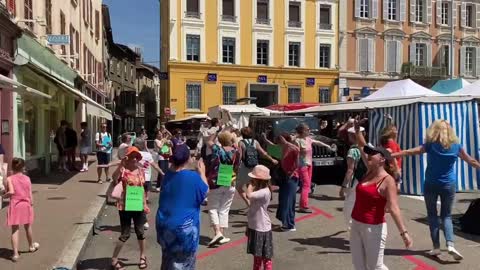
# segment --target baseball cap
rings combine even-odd
[[[173,155],[171,157],[171,162],[175,165],[181,165],[187,162],[190,158],[190,150],[186,144],[180,144],[175,147],[173,151]]]
[[[364,152],[368,155],[372,155],[381,154],[387,161],[391,161],[393,159],[390,152],[385,148],[380,146],[378,146],[376,147],[370,144],[364,146]]]
[[[142,156],[140,152],[137,147],[131,146],[129,147],[128,147],[126,151],[125,156],[131,156],[137,159],[137,160],[141,160],[142,158]]]

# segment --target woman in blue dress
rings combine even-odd
[[[197,172],[187,169],[191,161],[190,150],[185,144],[175,146],[171,160],[173,168],[167,172],[162,182],[158,211],[156,217],[157,240],[162,248],[162,263],[161,270],[195,270],[196,254],[198,248],[200,229],[200,207],[207,195],[209,189],[205,175],[205,167],[202,160],[198,161]]]

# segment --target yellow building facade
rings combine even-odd
[[[194,114],[206,113],[209,107],[221,104],[234,104],[237,99],[248,97],[256,98],[255,103],[261,107],[277,104],[283,104],[301,102],[334,102],[338,100],[338,88],[336,84],[338,73],[337,40],[337,5],[335,0],[165,0],[161,0],[161,27],[162,35],[161,58],[161,70],[168,73],[168,79],[162,81],[161,94],[161,103],[163,110],[170,110],[172,117],[177,119]]]

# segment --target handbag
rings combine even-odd
[[[121,182],[119,182],[114,188],[111,194],[111,196],[113,199],[120,200],[122,199],[122,195],[124,190],[123,187],[123,183]]]

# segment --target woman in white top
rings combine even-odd
[[[158,130],[156,135],[156,139],[154,141],[154,152],[157,154],[158,158],[158,165],[163,172],[167,172],[169,168],[169,159],[172,154],[171,145],[170,141],[168,138],[164,138],[163,133],[159,130]],[[163,174],[158,174],[157,178],[156,187],[156,191],[159,192],[160,190],[161,182],[163,178]]]

